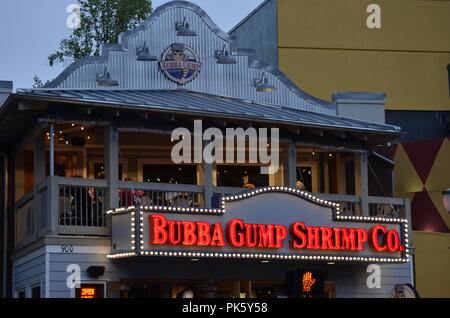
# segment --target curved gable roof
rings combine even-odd
[[[120,84],[116,89],[177,90],[184,90],[229,97],[304,110],[332,115],[336,114],[335,104],[311,96],[296,86],[281,72],[277,69],[254,59],[252,50],[234,47],[232,38],[227,33],[223,32],[201,8],[192,3],[184,1],[172,1],[157,8],[141,25],[134,29],[123,33],[119,37],[119,44],[103,44],[100,56],[88,57],[76,61],[68,67],[54,80],[44,88],[69,89],[99,89],[104,90],[110,88],[99,88],[96,81],[96,75],[103,72],[106,66],[113,78],[118,80]],[[182,86],[169,80],[160,69],[158,62],[142,62],[136,60],[136,48],[142,47],[146,41],[152,54],[160,56],[165,49],[174,43],[182,43],[191,47],[198,53],[202,67],[200,74],[192,81]],[[220,65],[216,63],[215,50],[221,50],[224,45],[232,52],[238,63],[233,65]],[[277,92],[266,93],[256,92],[253,82],[261,77],[264,72],[271,84],[277,87]],[[183,21],[185,16],[191,28],[197,32],[198,37],[180,37],[176,35],[175,23]]]

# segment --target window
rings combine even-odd
[[[269,175],[265,174],[261,174],[260,167],[258,166],[239,166],[221,165],[217,167],[217,186],[238,187],[243,187],[247,184],[250,184],[256,187],[263,187],[269,185]]]
[[[31,289],[31,298],[41,298],[41,288],[40,284],[38,285],[32,286]]]
[[[100,162],[96,162],[94,163],[93,172],[93,177],[94,175],[96,179],[103,179],[106,177],[104,176],[105,170],[104,163]],[[123,180],[123,171],[122,164],[119,164],[119,180]]]
[[[188,184],[197,185],[197,167],[194,165],[175,165],[153,164],[142,164],[142,181],[145,182],[163,183],[182,184]]]
[[[312,172],[312,167],[310,166],[299,166],[297,170],[297,186],[298,188],[302,188],[307,191],[311,192],[313,191]],[[299,181],[300,182],[302,183],[300,185]],[[303,187],[300,186],[303,184]]]
[[[19,298],[26,298],[26,289],[20,289],[22,290],[18,290],[16,293],[16,297]]]

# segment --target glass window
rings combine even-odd
[[[297,183],[296,187],[307,191],[312,192],[313,187],[312,186],[312,168],[309,166],[301,166],[297,167]]]
[[[41,287],[40,285],[36,285],[31,288],[31,298],[41,298]]]
[[[95,164],[94,162],[94,174],[93,174],[95,179],[104,179],[105,177],[105,170],[104,163],[100,162],[96,162]],[[123,170],[121,162],[119,165],[119,180],[123,180]]]
[[[24,289],[22,290],[17,291],[17,298],[26,298],[26,290]]]
[[[252,185],[255,187],[263,187],[269,185],[269,175],[265,174],[261,174],[260,167],[258,166],[237,166],[221,165],[217,167],[217,186],[238,187],[243,187],[246,185]]]
[[[163,165],[147,164],[143,164],[142,169],[143,182],[167,183],[180,184],[190,184],[197,185],[197,169],[195,165]]]

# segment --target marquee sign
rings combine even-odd
[[[184,85],[194,79],[200,71],[202,66],[198,55],[195,50],[188,46],[180,43],[174,43],[165,50],[162,55],[162,59],[160,63],[160,67],[164,74],[171,80],[181,85]]]
[[[399,218],[345,216],[341,214],[338,204],[319,199],[306,192],[284,187],[268,187],[253,190],[237,195],[222,198],[222,207],[217,209],[148,206],[110,211],[112,215],[112,232],[113,251],[109,258],[137,256],[234,258],[341,261],[370,262],[407,262],[409,258],[407,220]]]

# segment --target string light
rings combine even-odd
[[[136,220],[139,227],[139,254],[148,256],[191,257],[224,258],[239,258],[295,260],[334,261],[351,262],[363,262],[404,263],[409,262],[409,247],[407,219],[399,218],[370,217],[356,216],[345,216],[341,215],[339,204],[316,197],[307,192],[300,190],[282,186],[272,186],[270,187],[258,188],[251,191],[235,195],[226,196],[222,197],[222,209],[212,209],[151,206],[141,206],[137,207],[133,206],[126,208],[119,208],[107,211],[107,214],[112,215],[126,213],[131,213],[131,233],[132,253],[120,253],[108,255],[111,258],[117,258],[135,256],[136,242]],[[357,257],[326,255],[306,255],[290,254],[242,253],[207,252],[197,253],[186,251],[181,252],[173,251],[164,251],[146,250],[144,244],[143,236],[144,222],[143,212],[151,212],[162,211],[165,213],[187,213],[221,215],[226,214],[226,202],[236,201],[268,192],[281,192],[294,194],[317,204],[332,208],[334,212],[334,216],[336,220],[345,221],[343,220],[366,222],[400,223],[403,228],[404,234],[405,248],[400,258],[386,257]],[[134,217],[136,208],[139,208],[139,220]]]

